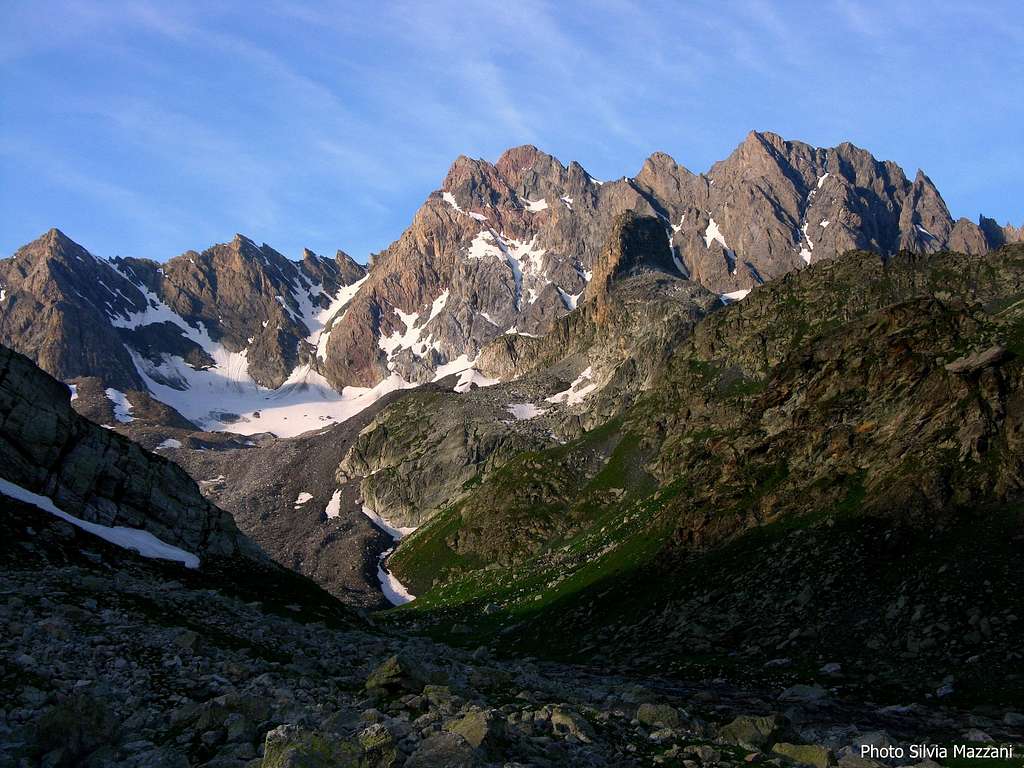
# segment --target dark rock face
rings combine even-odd
[[[5,347],[0,347],[0,471],[4,478],[32,492],[47,496],[61,509],[84,520],[108,526],[123,526],[148,530],[162,540],[198,554],[263,556],[256,546],[240,534],[231,516],[207,502],[187,474],[172,462],[146,452],[122,436],[91,423],[71,410],[68,388],[36,367],[29,359]]]

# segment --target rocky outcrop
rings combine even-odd
[[[163,541],[200,555],[263,557],[258,548],[240,533],[230,515],[206,502],[183,469],[161,457],[148,453],[122,436],[89,422],[71,409],[68,388],[39,369],[25,357],[5,347],[0,347],[0,476],[33,493],[48,497],[61,509],[77,518],[107,526],[121,526],[148,531]]]
[[[553,443],[550,423],[544,419],[517,419],[509,412],[509,403],[524,400],[503,387],[482,389],[462,394],[438,387],[429,387],[408,394],[381,411],[359,432],[338,468],[339,482],[358,482],[363,503],[397,527],[415,527],[423,524],[439,510],[465,493],[465,488],[481,476],[525,451],[546,447]]]

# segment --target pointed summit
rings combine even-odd
[[[532,172],[541,178],[553,183],[561,183],[566,174],[566,168],[555,158],[532,145],[522,145],[506,150],[498,160],[495,166],[497,170],[508,182],[512,187],[519,187],[524,181],[526,176]]]
[[[32,257],[45,256],[49,258],[55,257],[93,260],[95,257],[86,249],[57,228],[51,228],[33,241],[18,249],[15,256],[22,257],[28,256]]]

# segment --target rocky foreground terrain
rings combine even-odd
[[[498,658],[486,647],[458,650],[423,639],[383,632],[300,577],[267,567],[211,557],[198,572],[138,557],[25,504],[5,499],[0,550],[0,640],[4,661],[0,683],[0,765],[177,767],[198,766],[381,766],[574,766],[799,764],[851,768],[881,768],[882,763],[860,758],[859,745],[892,743],[1021,741],[1024,715],[994,705],[962,709],[937,704],[895,706],[837,698],[828,686],[802,685],[742,689],[716,680],[672,681],[533,660]],[[906,759],[895,764],[934,764]]]

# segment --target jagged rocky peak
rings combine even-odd
[[[505,151],[494,164],[484,160],[461,156],[454,162],[442,184],[442,196],[450,203],[478,212],[477,208],[506,208],[516,211],[526,209],[533,213],[540,213],[552,204],[545,199],[552,194],[557,200],[594,183],[582,166],[574,162],[567,168],[552,156],[531,145],[522,145]],[[541,207],[540,200],[545,200],[546,207]]]
[[[339,249],[333,259],[328,259],[315,253],[309,249],[305,247],[300,265],[301,271],[313,282],[325,286],[325,291],[332,293],[339,287],[350,285],[365,277],[367,268],[357,262],[345,252]],[[329,285],[335,290],[328,290]]]
[[[539,184],[545,182],[558,184],[565,180],[568,171],[556,158],[543,152],[532,145],[523,145],[505,151],[495,165],[496,169],[513,187],[525,191],[536,190]]]
[[[514,194],[504,179],[494,166],[485,160],[460,156],[455,160],[442,183],[441,190],[444,199],[455,207],[464,208],[489,207],[509,202],[514,198]]]
[[[663,205],[677,201],[692,193],[691,186],[698,180],[689,170],[676,162],[674,158],[663,152],[655,152],[647,158],[634,179],[635,184],[648,192]],[[669,219],[676,220],[670,214]]]
[[[71,239],[59,229],[55,227],[50,229],[36,240],[19,250],[19,254],[28,254],[44,252],[52,258],[65,258],[69,256],[79,259],[84,258],[93,258],[89,252]]]
[[[978,226],[984,236],[988,248],[994,250],[1004,245],[1020,242],[1024,242],[1024,225],[1016,227],[1009,223],[1001,226],[993,219],[980,215]]]
[[[57,229],[51,229],[41,237],[21,248],[9,259],[0,260],[0,342],[29,356],[45,370],[58,378],[67,379],[83,376],[102,376],[113,386],[121,389],[142,388],[142,382],[111,321],[113,317],[126,315],[146,307],[143,294],[105,260],[97,258]]]

